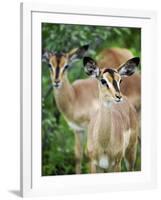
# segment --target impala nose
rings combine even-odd
[[[115,94],[116,100],[118,102],[122,100],[122,96],[119,94]]]
[[[58,84],[60,83],[60,80],[55,80],[55,83]]]
[[[53,86],[57,88],[61,85],[60,82],[60,80],[55,80]]]

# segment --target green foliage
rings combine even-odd
[[[77,47],[81,46],[85,44],[90,44],[90,51],[89,49],[90,54],[97,55],[95,54],[104,48],[115,47],[120,47],[130,49],[134,54],[135,56],[140,55],[140,30],[142,29],[136,28],[125,28],[98,26],[76,25],[67,25],[63,24],[59,25],[57,24],[43,23],[42,26],[42,45],[43,49],[45,49],[57,51],[66,51],[66,52],[75,47]]]
[[[62,115],[57,108],[55,101],[51,84],[50,76],[47,64],[42,63],[42,175],[46,176],[48,175],[52,175],[75,174],[74,142],[74,136],[73,131],[69,127],[64,119]],[[141,44],[140,40],[141,36],[141,32],[140,29],[134,28],[119,28],[115,27],[95,26],[77,25],[73,25],[42,23],[42,49],[45,49],[57,51],[63,51],[67,52],[75,47],[79,47],[85,44],[89,44],[90,46],[89,52],[88,52],[90,56],[96,57],[99,51],[105,48],[115,47],[119,47],[126,48],[132,51],[135,56],[140,56],[140,52]],[[74,64],[74,67],[69,71],[68,76],[71,82],[78,79],[87,77],[86,76],[82,67],[82,59]],[[89,173],[88,163],[88,159],[85,157],[83,161],[83,173]],[[138,148],[137,160],[135,170],[140,170],[141,161],[140,156],[140,148]],[[126,171],[124,163],[122,163],[122,170]]]

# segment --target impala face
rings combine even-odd
[[[112,69],[108,68],[110,69],[105,69],[102,73],[102,75],[99,80],[99,86],[101,94],[103,101],[107,102],[111,101],[120,102],[122,100],[122,96],[120,90],[121,77],[119,73],[114,69]]]
[[[52,84],[54,88],[60,88],[62,85],[65,75],[65,74],[67,71],[67,70],[73,62],[74,61],[78,59],[82,58],[88,49],[88,45],[85,45],[79,48],[74,49],[67,53],[62,53],[64,52],[59,53],[55,52],[45,52],[43,56],[43,61],[44,59],[47,63],[49,67],[50,71],[50,73]]]
[[[63,53],[56,53],[52,55],[49,60],[49,66],[51,78],[53,86],[53,87],[58,88],[60,88],[62,84],[65,71],[67,70],[69,61],[68,55]]]
[[[135,57],[129,60],[118,68],[117,70],[112,68],[106,68],[101,71],[97,65],[97,64],[92,58],[88,57],[84,57],[83,64],[84,62],[85,71],[88,75],[94,77],[98,79],[99,83],[99,89],[101,98],[105,103],[112,102],[118,103],[118,102],[122,101],[122,97],[120,89],[120,84],[122,80],[122,77],[125,77],[130,76],[135,72],[136,68],[139,64],[140,60],[138,57]]]

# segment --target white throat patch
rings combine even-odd
[[[99,167],[104,169],[108,169],[109,165],[109,160],[107,155],[102,155],[99,160],[99,164],[98,162]]]
[[[104,100],[103,105],[104,106],[107,108],[110,108],[112,106],[113,102],[111,101],[107,101],[105,102]]]
[[[77,124],[70,121],[68,121],[68,126],[69,124],[70,128],[76,131],[84,131],[84,128],[78,125]]]

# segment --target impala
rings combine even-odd
[[[139,58],[136,57],[129,60],[117,69],[111,68],[106,68],[102,70],[98,67],[96,62],[92,58],[88,57],[84,57],[84,62],[85,72],[90,76],[96,77],[98,83],[99,97],[99,105],[97,109],[93,114],[90,120],[89,127],[88,126],[87,145],[88,154],[91,161],[91,172],[94,173],[101,171],[121,171],[121,161],[124,157],[127,164],[128,170],[133,170],[135,162],[136,156],[137,141],[138,137],[139,125],[136,113],[134,106],[130,103],[126,97],[121,94],[120,87],[121,82],[124,77],[130,77],[135,71],[139,63]]]
[[[68,79],[68,70],[71,65],[75,60],[80,58],[84,55],[88,48],[88,44],[79,48],[74,49],[67,53],[62,53],[50,52],[46,51],[43,56],[43,60],[45,59],[49,66],[52,83],[54,89],[54,93],[57,106],[59,110],[63,115],[70,127],[74,130],[75,140],[75,146],[76,168],[76,173],[81,173],[81,162],[83,155],[83,135],[84,131],[87,127],[90,118],[92,114],[97,107],[98,97],[98,92],[97,83],[95,80],[91,79],[82,80],[78,80],[71,84]]]

